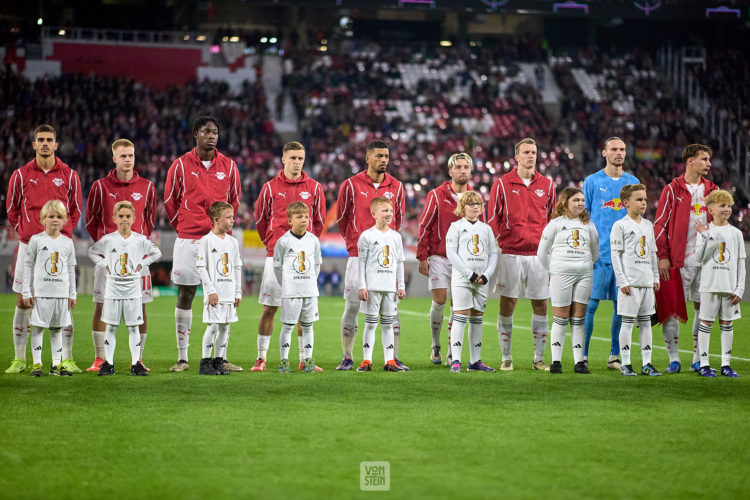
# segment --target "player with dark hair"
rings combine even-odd
[[[240,181],[238,169],[234,161],[219,152],[216,148],[219,136],[218,120],[210,116],[201,116],[194,121],[193,130],[196,147],[175,160],[168,171],[165,185],[164,204],[170,222],[177,232],[173,255],[172,280],[178,287],[178,296],[175,317],[178,352],[178,361],[170,371],[188,371],[188,349],[192,318],[192,303],[198,286],[201,282],[196,262],[198,254],[199,240],[214,228],[209,213],[210,206],[217,201],[225,201],[231,204],[236,215],[240,200]],[[224,360],[224,368],[234,372],[242,369]]]
[[[386,172],[390,156],[388,147],[383,141],[375,140],[367,143],[365,159],[367,169],[349,178],[341,185],[337,202],[338,217],[337,224],[346,244],[349,255],[345,274],[344,289],[345,307],[341,322],[341,332],[343,352],[343,360],[336,370],[351,370],[353,366],[352,351],[357,330],[357,316],[360,307],[359,282],[358,241],[361,233],[375,224],[370,208],[370,202],[375,198],[381,196],[390,200],[393,204],[393,217],[389,226],[397,232],[400,228],[403,218],[405,202],[405,195],[402,183]],[[398,349],[400,337],[400,324],[397,315],[393,326],[394,334],[394,351],[395,361],[401,368],[407,368],[398,359]]]
[[[662,191],[658,204],[654,227],[659,262],[660,288],[656,293],[657,313],[663,329],[663,334],[670,361],[666,373],[678,373],[682,370],[679,355],[679,319],[683,322],[687,321],[686,301],[693,301],[695,313],[692,329],[693,337],[693,356],[690,371],[700,370],[698,347],[701,266],[696,253],[697,234],[696,223],[705,226],[712,220],[705,203],[706,196],[718,187],[704,176],[710,171],[712,151],[710,147],[700,144],[691,144],[684,149],[682,156],[685,167],[685,173],[671,181]]]
[[[68,214],[67,221],[61,232],[68,237],[72,237],[72,230],[77,224],[81,214],[82,201],[81,184],[77,173],[54,155],[58,145],[55,128],[45,124],[35,128],[32,146],[36,154],[34,159],[12,173],[8,187],[6,206],[9,221],[19,235],[19,244],[12,290],[17,293],[17,301],[13,319],[13,339],[15,351],[15,358],[5,373],[20,373],[26,369],[26,351],[29,335],[31,308],[24,304],[22,294],[24,285],[23,274],[26,251],[30,237],[45,230],[40,221],[41,208],[49,201],[56,199],[62,202]],[[65,326],[63,330],[63,344],[66,349],[72,349],[73,339],[73,326]],[[66,369],[74,373],[81,372],[72,359],[67,364]]]

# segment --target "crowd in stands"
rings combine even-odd
[[[534,137],[539,147],[538,169],[561,186],[576,185],[603,165],[600,153],[602,139],[613,135],[622,137],[629,146],[627,167],[648,186],[652,214],[662,187],[680,171],[682,148],[693,142],[712,143],[701,128],[701,120],[685,104],[679,93],[656,73],[649,53],[634,52],[618,57],[583,51],[574,57],[554,59],[553,70],[563,96],[560,119],[550,116],[539,93],[518,66],[524,44],[509,42],[461,47],[381,46],[369,43],[354,44],[325,52],[317,50],[287,52],[291,69],[284,79],[284,90],[290,95],[299,119],[300,138],[307,150],[306,170],[324,185],[329,208],[334,204],[341,181],[364,168],[365,143],[377,137],[392,146],[389,171],[405,184],[407,200],[405,241],[416,236],[416,224],[428,191],[447,179],[446,160],[454,151],[466,151],[476,159],[472,185],[487,195],[494,179],[514,167],[513,145],[521,137]],[[167,169],[174,159],[194,146],[190,121],[199,114],[214,114],[222,125],[219,149],[236,161],[243,180],[243,201],[238,214],[239,226],[253,228],[252,207],[263,183],[279,172],[281,141],[270,120],[262,83],[247,84],[239,93],[220,83],[197,82],[185,87],[156,91],[129,80],[77,75],[64,75],[32,82],[5,71],[0,88],[0,176],[5,187],[12,171],[32,158],[31,132],[39,123],[51,123],[58,129],[59,156],[80,174],[85,196],[93,181],[112,168],[110,145],[113,139],[124,136],[134,141],[140,174],[152,180],[161,194]],[[731,153],[716,150],[711,178],[721,186],[732,187],[727,167]],[[584,95],[572,71],[583,70],[590,76],[598,96]],[[739,190],[735,194],[742,218],[749,202]],[[738,82],[723,89],[738,95],[748,90]],[[170,228],[161,205],[156,228]],[[750,220],[733,221],[748,235]],[[704,77],[717,82],[716,71]]]

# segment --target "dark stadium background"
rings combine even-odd
[[[222,123],[219,149],[236,160],[242,174],[243,202],[238,214],[246,245],[254,245],[252,207],[262,184],[280,170],[280,147],[286,140],[301,140],[307,149],[306,171],[325,185],[329,211],[333,211],[340,181],[363,168],[364,143],[376,137],[387,141],[393,154],[389,170],[406,185],[408,207],[403,231],[406,244],[414,246],[417,220],[427,191],[444,180],[446,160],[453,151],[467,151],[476,159],[472,184],[487,194],[493,180],[514,166],[512,146],[520,137],[531,136],[539,142],[539,170],[561,186],[580,184],[585,176],[602,167],[601,140],[616,134],[628,144],[626,168],[649,187],[649,217],[653,217],[661,187],[684,170],[679,156],[685,145],[700,141],[715,149],[710,179],[733,192],[737,201],[733,223],[750,235],[748,217],[750,64],[747,53],[750,37],[750,9],[747,2],[687,0],[553,2],[548,0],[322,1],[166,1],[114,0],[105,3],[43,0],[38,2],[2,1],[0,20],[3,64],[0,89],[0,171],[5,195],[11,172],[32,158],[31,131],[46,121],[57,127],[61,158],[80,173],[85,196],[92,183],[112,167],[109,144],[120,136],[134,140],[139,171],[162,191],[166,172],[172,160],[192,147],[191,121],[200,114],[215,114]],[[0,218],[3,231],[0,265],[7,269],[16,238],[7,221],[3,197]],[[162,248],[171,248],[172,231],[160,205],[157,232]],[[329,257],[342,253],[333,223],[324,239]],[[84,243],[88,238],[81,222],[75,233]]]

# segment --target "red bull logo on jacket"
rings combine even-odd
[[[601,208],[609,208],[613,210],[620,210],[625,208],[622,202],[619,198],[614,198],[608,201],[603,201],[602,204]]]

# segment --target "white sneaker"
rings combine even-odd
[[[550,365],[546,364],[543,360],[539,360],[541,361],[534,362],[532,366],[534,370],[546,371],[550,371]]]
[[[616,356],[610,356],[610,358],[607,365],[607,368],[611,370],[615,370],[619,371],[622,367],[622,364],[620,359]]]
[[[504,362],[503,360],[499,369],[502,371],[513,371],[514,369],[513,363],[512,360],[505,360]]]

